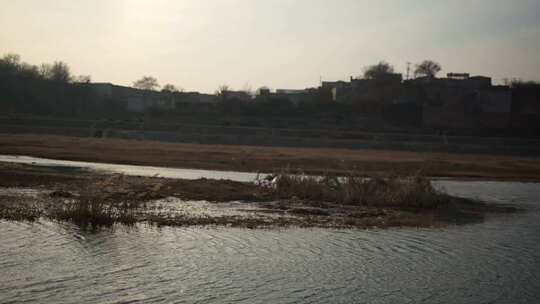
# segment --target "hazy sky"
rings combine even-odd
[[[60,60],[67,62],[75,74],[90,74],[93,81],[129,85],[143,75],[156,76],[160,84],[171,83],[188,90],[212,92],[223,83],[237,89],[266,85],[272,88],[300,88],[317,86],[321,76],[323,80],[340,80],[361,74],[364,66],[385,60],[394,65],[397,71],[405,74],[407,62],[415,63],[425,59],[437,60],[443,67],[443,72],[467,72],[491,76],[496,80],[517,77],[527,80],[540,80],[540,0],[454,0],[450,1],[416,0],[412,1],[370,0],[81,0],[0,0],[0,53],[19,53],[24,61],[35,64]]]

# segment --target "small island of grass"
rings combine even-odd
[[[87,227],[142,223],[160,226],[185,226],[206,225],[255,228],[290,227],[312,227],[357,228],[404,226],[426,227],[481,221],[487,212],[515,212],[516,208],[491,205],[476,201],[450,196],[434,188],[428,179],[418,174],[408,175],[382,175],[367,177],[357,172],[339,176],[329,174],[317,177],[285,173],[276,174],[271,187],[264,187],[252,183],[206,179],[190,180],[127,176],[118,174],[106,175],[88,172],[13,164],[1,164],[0,172],[0,219],[33,221],[41,218],[62,221],[68,221]]]

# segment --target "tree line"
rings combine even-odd
[[[38,65],[32,65],[21,61],[20,56],[13,54],[8,54],[0,58],[0,115],[6,113],[25,113],[40,116],[48,116],[82,118],[130,118],[141,115],[129,113],[126,108],[125,100],[102,97],[89,85],[91,77],[87,75],[74,76],[68,64],[60,61]],[[255,93],[249,88],[243,89],[246,93],[255,98],[247,100],[233,99],[226,98],[226,92],[231,90],[228,86],[222,85],[216,91],[216,103],[181,103],[182,94],[175,94],[175,100],[179,102],[173,111],[154,108],[147,111],[144,115],[155,116],[168,116],[172,119],[195,118],[203,120],[237,117],[239,118],[294,119],[308,120],[314,122],[330,121],[334,123],[354,121],[360,116],[379,117],[406,118],[405,112],[411,112],[412,124],[418,123],[420,110],[417,105],[402,109],[395,105],[386,105],[375,103],[361,103],[333,102],[331,92],[323,90],[312,89],[299,100],[293,102],[287,97],[269,93],[268,87],[261,87]],[[133,83],[133,87],[145,90],[159,90],[173,93],[182,92],[182,89],[171,84],[160,86],[156,78],[151,76],[144,76]],[[360,78],[369,79],[381,79],[395,73],[394,66],[384,61],[365,68]],[[440,63],[426,59],[415,66],[414,73],[416,77],[424,76],[434,78],[441,69]],[[508,82],[512,87],[525,86],[539,86],[534,83],[524,83],[513,80]]]
[[[392,65],[385,61],[380,61],[379,63],[366,67],[364,70],[363,79],[378,79],[383,77],[389,74],[395,73],[394,68]],[[414,78],[420,77],[424,77],[435,78],[436,76],[442,69],[440,64],[432,60],[425,60],[415,65],[414,74]]]
[[[36,115],[67,117],[99,117],[111,114],[119,114],[122,110],[121,104],[112,100],[104,100],[99,98],[87,84],[91,82],[91,77],[87,75],[76,76],[72,74],[69,66],[61,61],[36,65],[29,64],[21,61],[20,56],[15,54],[8,54],[0,58],[0,113],[24,113]]]
[[[0,59],[0,113],[25,113],[37,115],[82,118],[115,118],[130,117],[134,114],[129,114],[123,101],[99,97],[92,88],[86,84],[91,83],[91,77],[87,75],[74,76],[69,65],[61,61],[36,65],[32,65],[21,61],[20,56],[13,54],[8,54]],[[263,91],[269,91],[268,87],[261,87],[256,93],[246,89],[247,94],[255,97],[254,102],[238,100],[225,100],[219,96],[225,96],[225,92],[230,90],[229,86],[223,85],[216,90],[218,103],[211,105],[183,105],[175,111],[177,115],[194,115],[203,118],[208,116],[223,117],[237,116],[262,117],[301,117],[313,120],[327,119],[344,120],[354,119],[355,113],[380,112],[380,109],[372,109],[368,106],[357,105],[354,110],[348,105],[332,103],[331,97],[319,94],[310,95],[297,105],[285,98],[271,97],[259,94]],[[167,84],[161,87],[155,77],[149,76],[144,76],[133,83],[134,88],[146,90],[158,90],[160,87],[162,92],[182,92],[181,88],[171,84]],[[388,63],[382,61],[377,64],[366,68],[363,76],[367,79],[374,79],[382,75],[394,72],[394,68]],[[418,66],[418,72],[434,76],[441,67],[437,64],[428,64],[423,63]],[[147,114],[163,114],[158,109],[151,109]]]

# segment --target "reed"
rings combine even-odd
[[[446,204],[451,200],[447,195],[436,190],[431,184],[429,180],[418,173],[407,175],[401,175],[391,174],[366,178],[361,172],[356,171],[343,176],[338,176],[334,174],[325,174],[321,176],[310,176],[284,173],[280,173],[274,191],[278,199],[293,199],[325,201],[349,205],[361,205],[366,206],[432,209]]]
[[[82,226],[110,226],[116,223],[131,225],[137,222],[137,217],[140,212],[138,204],[114,202],[98,198],[88,197],[83,197],[78,199],[67,201],[56,206],[49,214],[51,218],[59,220],[66,220]]]
[[[39,208],[34,205],[21,204],[20,199],[14,197],[4,196],[0,196],[0,219],[15,221],[28,221],[32,222],[38,220],[42,215],[43,211]]]

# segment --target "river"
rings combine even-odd
[[[400,228],[361,230],[306,229],[278,229],[260,230],[221,228],[158,228],[141,225],[130,228],[122,226],[91,232],[82,230],[73,224],[42,221],[34,223],[0,221],[0,303],[291,303],[540,303],[540,184],[534,183],[439,180],[433,182],[452,195],[475,198],[499,204],[514,204],[528,210],[518,214],[488,215],[482,223],[434,228]]]

